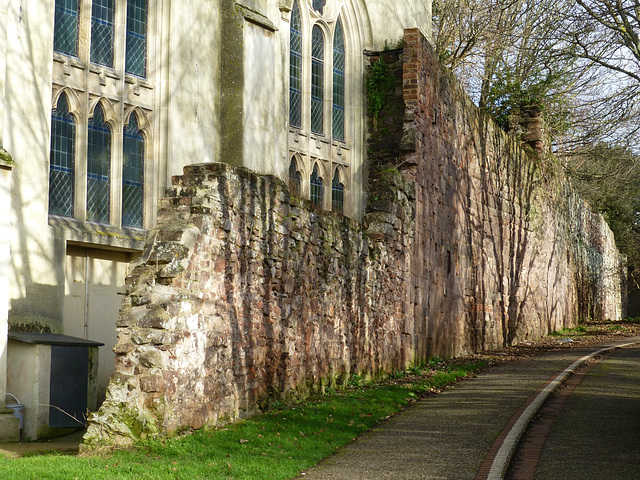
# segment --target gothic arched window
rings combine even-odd
[[[123,136],[123,159],[122,182],[122,225],[141,228],[143,224],[144,159],[145,149],[143,134],[139,131],[137,119],[135,114],[131,114],[128,125],[124,127]]]
[[[93,116],[88,125],[87,175],[87,220],[102,223],[108,223],[110,210],[110,181],[111,159],[111,130],[105,122],[102,106],[99,102],[95,108]]]
[[[344,206],[344,186],[341,182],[339,173],[336,168],[332,183],[332,210],[338,212],[342,214]]]
[[[312,62],[311,79],[311,130],[316,133],[323,134],[324,132],[323,126],[324,118],[323,112],[324,94],[324,37],[322,31],[319,26],[315,25],[312,31],[311,58]]]
[[[67,96],[63,93],[59,98],[56,108],[52,111],[51,124],[50,158],[49,181],[49,214],[72,217],[74,212],[73,208],[75,181],[75,138],[76,128],[73,116],[69,112]]]
[[[333,96],[332,119],[332,133],[333,137],[340,140],[344,140],[345,136],[344,131],[345,87],[345,53],[344,34],[340,18],[335,27],[333,46]]]
[[[298,165],[295,157],[292,157],[289,168],[289,187],[291,192],[299,197],[301,193],[301,187],[302,179],[300,171],[298,169]]]
[[[291,16],[290,47],[290,90],[289,121],[290,125],[297,127],[302,127],[302,30],[302,25],[300,13],[297,0],[294,0]]]
[[[313,171],[310,178],[310,198],[313,204],[317,206],[322,206],[323,202],[324,191],[324,187],[322,178],[318,175],[318,167],[317,162],[314,166]]]
[[[289,179],[290,186],[294,185],[292,174],[303,171],[300,190],[317,205],[338,210],[348,216],[358,216],[362,213],[361,164],[363,160],[364,118],[364,101],[356,99],[363,93],[363,66],[355,60],[362,46],[353,18],[348,15],[339,1],[309,0],[293,0],[290,16],[289,105],[289,117],[287,142],[290,162]],[[322,189],[319,172],[323,174],[327,195],[323,202],[319,195]],[[335,193],[332,190],[332,176],[339,167]],[[291,161],[294,157],[297,165],[294,172]],[[311,173],[315,167],[316,177]],[[353,189],[344,186],[356,185]]]

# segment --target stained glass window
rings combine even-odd
[[[68,103],[66,95],[62,94],[59,98],[56,109],[52,110],[51,125],[49,187],[49,214],[73,217],[75,153],[75,133],[76,129],[74,120],[68,111]]]
[[[316,24],[312,31],[312,61],[311,94],[311,130],[316,133],[323,134],[323,111],[324,89],[324,38],[321,29]]]
[[[78,30],[79,4],[79,0],[56,0],[55,5],[54,30],[54,51],[73,56],[77,56],[78,42]]]
[[[90,56],[91,62],[111,67],[113,67],[114,27],[114,13],[113,0],[92,0],[91,30],[91,37]]]
[[[95,109],[93,116],[88,125],[87,177],[87,220],[102,223],[109,223],[110,199],[110,177],[111,155],[111,132],[109,127],[104,121],[104,115],[102,107],[99,103]]]
[[[122,186],[122,226],[142,227],[143,223],[143,205],[144,165],[144,138],[138,128],[138,123],[135,114],[132,114],[130,118],[129,123],[124,129],[123,144],[123,163]]]
[[[292,193],[300,197],[301,189],[301,185],[302,181],[301,174],[298,169],[297,163],[295,157],[292,157],[290,164],[289,171],[289,186]]]
[[[294,1],[291,15],[290,32],[290,92],[289,115],[289,122],[291,126],[301,127],[302,91],[302,26],[300,12],[297,1]]]
[[[312,174],[310,178],[310,198],[313,204],[317,206],[322,206],[323,202],[324,187],[322,178],[318,174],[318,165],[315,163]]]
[[[126,46],[126,51],[125,72],[131,74],[146,78],[147,51],[147,0],[127,0]]]
[[[334,34],[333,51],[333,97],[332,120],[332,134],[334,138],[341,140],[345,139],[344,130],[345,84],[345,53],[344,34],[342,26],[342,22],[338,20]]]
[[[333,178],[332,185],[332,210],[343,214],[344,198],[344,185],[340,181],[340,177],[338,171],[336,170]]]

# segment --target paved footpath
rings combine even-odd
[[[413,407],[381,424],[298,478],[324,480],[392,479],[396,480],[443,479],[461,480],[475,479],[486,456],[501,431],[526,400],[553,376],[586,354],[599,350],[602,345],[562,351],[498,365],[437,395],[416,403]],[[619,343],[640,342],[639,337]],[[548,478],[570,478],[554,475]]]

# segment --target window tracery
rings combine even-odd
[[[155,171],[150,165],[152,129],[150,121],[154,103],[153,79],[148,79],[150,13],[148,0],[128,0],[124,2],[109,0],[55,0],[53,92],[49,176],[49,214],[68,217],[83,222],[92,222],[130,228],[149,228],[152,222],[154,187],[149,181]]]
[[[103,109],[99,102],[95,108],[93,115],[88,124],[87,174],[87,220],[99,223],[109,223],[110,203],[111,151],[111,129],[105,121]]]
[[[75,179],[75,153],[76,125],[75,120],[69,112],[67,96],[63,92],[58,101],[56,107],[52,110],[51,127],[52,131],[50,145],[49,202],[49,214],[72,217],[74,212],[73,208]]]
[[[350,67],[349,22],[346,13],[338,9],[343,3],[332,0],[293,0],[290,14],[289,51],[289,158],[299,158],[297,171],[316,172],[321,179],[324,171],[327,179],[326,188],[330,187],[336,167],[340,166],[343,173],[339,174],[335,192],[337,204],[333,203],[333,195],[317,195],[321,185],[310,183],[317,180],[313,175],[308,173],[302,176],[301,193],[326,210],[334,209],[351,216],[357,211],[350,190],[345,188],[345,181],[352,176],[354,144],[361,150],[360,129],[356,116],[363,111],[358,104],[351,106],[350,92],[358,91],[357,78],[353,72],[359,71],[357,67]],[[294,184],[290,175],[290,185]]]

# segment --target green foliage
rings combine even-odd
[[[390,72],[386,63],[382,58],[376,62],[372,64],[366,84],[368,112],[375,121],[386,104],[387,96],[393,91],[394,85],[394,80],[393,76]]]
[[[617,247],[627,257],[630,285],[635,288],[640,288],[640,156],[623,146],[610,145],[601,143],[589,148],[583,149],[565,160],[565,170],[574,179],[576,188],[598,212],[602,213],[614,234]]]
[[[550,333],[551,336],[560,336],[564,337],[577,336],[582,336],[587,334],[587,328],[584,326],[579,326],[575,328],[564,328],[560,330],[556,331]]]
[[[319,397],[304,404],[280,409],[249,420],[218,429],[203,429],[189,435],[160,442],[151,440],[139,445],[138,450],[116,452],[107,456],[79,457],[56,455],[43,455],[16,459],[0,458],[0,469],[4,478],[19,479],[158,479],[162,480],[220,478],[251,479],[262,478],[287,479],[314,465],[387,417],[405,408],[423,393],[438,389],[467,375],[481,367],[485,363],[468,363],[439,371],[435,374],[411,379],[412,383],[392,382],[375,386],[361,386],[360,377],[352,376],[352,383],[358,383],[357,387]]]
[[[489,88],[482,108],[493,116],[499,126],[505,130],[509,129],[509,117],[513,115],[517,116],[527,109],[536,108],[542,111],[547,125],[547,133],[552,136],[558,135],[566,132],[570,125],[570,118],[569,99],[561,93],[563,86],[568,80],[566,75],[563,71],[535,68],[528,72],[526,76],[515,72],[507,65],[502,65],[497,68]]]

